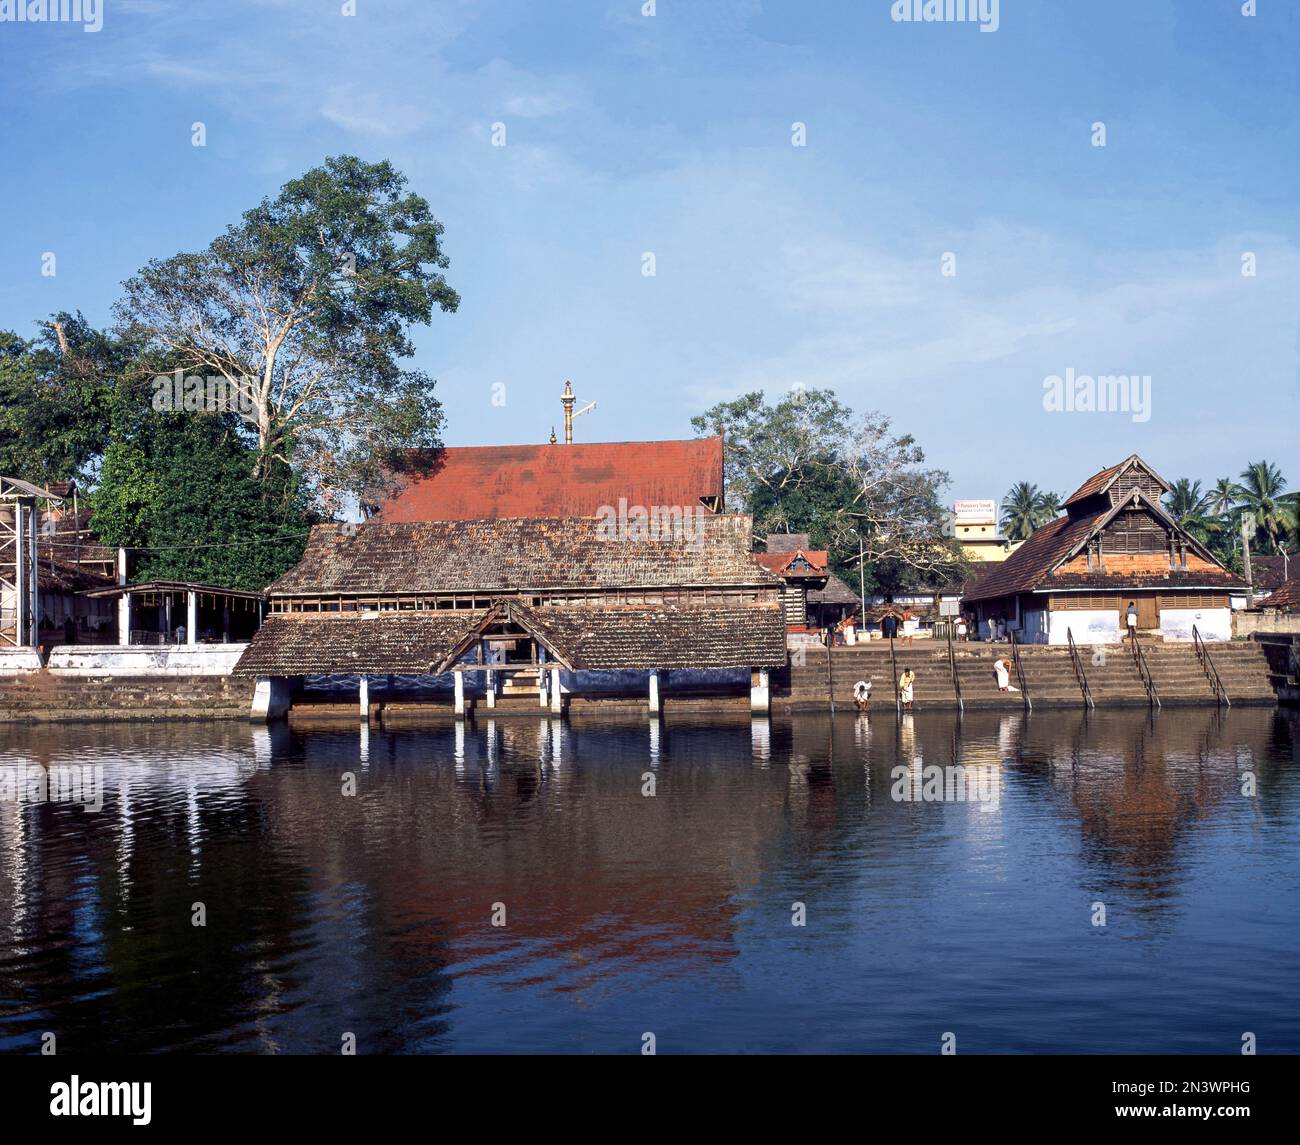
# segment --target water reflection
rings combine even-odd
[[[1298,913],[1296,716],[1282,711],[903,714],[576,723],[508,718],[401,731],[174,724],[12,728],[0,753],[0,767],[102,766],[104,810],[0,802],[0,1050],[31,1053],[51,1029],[62,1053],[169,1049],[331,1053],[353,1032],[362,1051],[631,1050],[643,1029],[661,1030],[661,1051],[811,1048],[930,1052],[934,1024],[977,1031],[967,1050],[1178,1049],[1224,1052],[1225,1031],[1251,1029],[1297,1051]],[[899,802],[891,796],[892,768],[996,767],[997,804]],[[1268,958],[1274,973],[1246,999],[1237,985],[1243,959]],[[1107,903],[1107,928],[1089,926],[1088,906]],[[794,901],[806,903],[808,926],[790,925]],[[499,902],[508,924],[491,925]]]

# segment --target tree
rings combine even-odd
[[[1012,540],[1025,540],[1039,527],[1055,518],[1061,511],[1061,498],[1057,493],[1040,491],[1035,484],[1022,481],[1013,486],[1004,497],[1001,505],[1002,513],[1000,523],[1003,534]]]
[[[1240,509],[1254,515],[1256,527],[1256,537],[1261,546],[1272,547],[1275,552],[1281,552],[1283,544],[1291,534],[1294,509],[1294,496],[1285,493],[1287,482],[1279,467],[1264,460],[1248,464],[1241,476]]]
[[[409,327],[430,322],[434,307],[453,312],[460,301],[441,273],[449,264],[440,244],[443,229],[424,199],[405,190],[407,180],[387,162],[369,164],[351,156],[332,157],[254,208],[201,251],[152,261],[125,284],[125,296],[115,309],[122,331],[187,374],[220,378],[256,441],[249,465],[259,480],[267,480],[278,466],[298,465],[301,482],[329,506],[342,491],[359,491],[398,450],[438,445],[442,416],[431,378],[401,365],[413,352]]]
[[[1200,481],[1184,477],[1175,481],[1170,491],[1164,495],[1165,508],[1181,528],[1203,544],[1209,544],[1213,535],[1221,531],[1222,525],[1210,515],[1209,510],[1212,495],[1203,493]]]
[[[1206,511],[1217,516],[1223,516],[1231,512],[1241,495],[1241,487],[1230,478],[1222,477],[1217,479],[1214,486],[1207,495],[1206,502]]]
[[[0,331],[0,473],[42,484],[77,477],[84,484],[89,469],[107,446],[108,411],[121,349],[112,338],[90,327],[81,314],[60,313],[41,325],[39,336],[27,341],[12,332]]]
[[[911,436],[894,434],[889,417],[875,412],[858,418],[828,390],[799,389],[770,406],[761,390],[717,405],[691,420],[696,433],[725,432],[728,499],[754,513],[756,532],[810,532],[814,545],[831,549],[837,572],[855,568],[860,547],[877,585],[912,583],[952,578],[963,567],[959,545],[945,534],[945,513],[938,499],[948,475],[923,467],[924,454]]]

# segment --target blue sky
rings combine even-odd
[[[1235,475],[1249,458],[1271,457],[1300,485],[1295,449],[1300,367],[1300,4],[1266,0],[1247,18],[1239,0],[1001,0],[996,33],[969,23],[895,23],[888,0],[659,0],[648,17],[640,0],[356,0],[353,17],[336,0],[105,0],[101,32],[63,24],[0,23],[1,142],[5,158],[0,226],[0,326],[30,334],[40,316],[67,307],[105,325],[120,283],[148,259],[203,246],[242,211],[330,153],[392,160],[441,218],[460,310],[417,332],[418,364],[438,379],[450,445],[544,441],[557,417],[564,378],[599,408],[576,423],[580,441],[690,436],[689,416],[750,388],[832,387],[855,410],[883,409],[953,475],[953,497],[995,497],[1022,478],[1065,493],[1092,471],[1137,450],[1168,477]],[[1151,415],[1045,412],[1042,380],[1065,372],[1151,376]],[[191,146],[193,122],[206,124],[207,147]],[[45,251],[57,254],[57,276],[40,274]],[[807,146],[791,146],[793,123],[806,124]],[[1256,277],[1240,273],[1245,251],[1256,254]],[[1106,147],[1091,145],[1096,121],[1106,124]],[[955,254],[956,276],[940,273],[944,252]],[[655,277],[641,274],[645,251],[655,253]],[[506,124],[506,146],[491,145],[496,122]],[[506,383],[506,405],[493,405],[493,384]]]

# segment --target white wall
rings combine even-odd
[[[1166,640],[1192,641],[1192,625],[1195,624],[1202,638],[1207,641],[1226,641],[1232,638],[1232,617],[1230,608],[1215,609],[1162,609],[1160,613],[1161,636]]]
[[[1055,610],[1050,613],[1049,643],[1053,645],[1064,645],[1068,644],[1067,629],[1071,631],[1075,644],[1115,644],[1120,642],[1119,617],[1118,609],[1100,610]]]
[[[34,648],[26,647],[5,647],[0,649],[0,676],[11,675],[19,675],[39,671],[42,665],[39,654]]]
[[[227,676],[248,644],[232,643],[188,646],[123,646],[57,645],[50,654],[48,666],[53,674],[61,676]]]

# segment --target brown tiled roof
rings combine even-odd
[[[1104,513],[1098,512],[1071,520],[1068,516],[1059,517],[1037,529],[1007,560],[998,564],[986,575],[981,577],[964,595],[964,600],[973,601],[996,598],[1015,593],[1032,591],[1073,548],[1088,535]]]
[[[1295,578],[1286,582],[1270,593],[1267,598],[1257,601],[1257,607],[1265,609],[1277,609],[1285,611],[1290,611],[1300,609],[1300,578]]]
[[[836,575],[831,573],[824,588],[809,590],[807,597],[808,602],[812,604],[859,604],[859,596]]]
[[[829,557],[828,551],[799,551],[758,553],[752,554],[754,560],[771,574],[784,578],[820,578],[826,576]],[[801,555],[813,568],[806,570],[791,570],[787,567]]]
[[[302,561],[268,588],[270,595],[472,593],[487,595],[540,589],[686,586],[691,585],[780,585],[780,581],[758,567],[749,554],[751,519],[745,515],[720,515],[690,522],[699,529],[692,540],[679,535],[660,539],[610,539],[606,522],[593,518],[557,518],[314,526]]]
[[[1187,570],[1176,569],[1147,574],[1126,572],[1118,574],[1104,572],[1056,574],[1043,578],[1038,585],[1039,590],[1093,589],[1097,590],[1138,589],[1199,589],[1220,588],[1226,590],[1245,589],[1244,581],[1227,570],[1221,569]]]
[[[616,509],[623,498],[628,505],[697,507],[703,498],[723,498],[723,442],[720,436],[668,441],[469,447],[452,447],[426,454],[411,454],[413,470],[379,509],[383,520],[390,522],[596,515],[605,505]]]
[[[1261,556],[1252,554],[1252,578],[1256,590],[1272,590],[1280,587],[1286,580],[1286,573],[1289,569],[1289,565],[1297,563],[1297,558],[1293,556],[1287,561],[1280,555],[1269,555]]]
[[[700,607],[696,608],[590,608],[578,606],[532,608],[511,604],[509,613],[576,669],[646,669],[764,667],[780,665],[786,662],[785,621],[779,606]]]
[[[427,674],[443,662],[473,632],[486,615],[486,610],[467,610],[365,613],[279,614],[268,618],[238,661],[231,675],[239,677],[351,674]]]
[[[1076,502],[1104,491],[1116,477],[1132,464],[1140,465],[1167,489],[1169,484],[1137,455],[1133,454],[1120,463],[1109,467],[1092,476],[1062,503],[1062,507],[1067,507]]]
[[[772,554],[785,553],[792,553],[802,550],[806,552],[810,547],[810,535],[806,533],[780,533],[776,534],[767,534],[765,543],[767,552]]]

